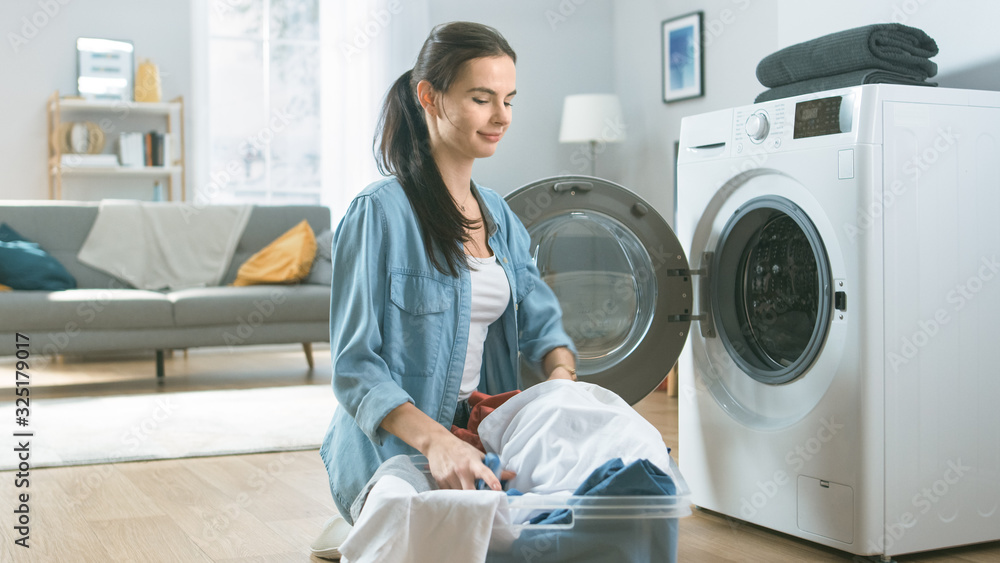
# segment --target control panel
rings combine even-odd
[[[763,110],[759,110],[750,115],[745,122],[745,131],[751,142],[756,143],[762,142],[768,135],[770,126],[767,113]]]
[[[734,136],[734,149],[736,154],[740,154],[747,150],[755,147],[759,148],[774,149],[780,147],[786,128],[786,108],[784,103],[769,103],[735,109],[733,126]]]
[[[847,131],[842,130],[841,115],[841,106],[844,102],[843,95],[799,102],[795,104],[794,130],[793,139],[834,134],[850,131],[850,122],[847,123]]]
[[[733,150],[736,155],[748,152],[774,151],[781,148],[783,144],[797,140],[851,132],[855,97],[853,91],[838,95],[807,99],[803,96],[766,102],[734,109],[733,116]]]

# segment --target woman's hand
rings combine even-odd
[[[381,426],[421,452],[428,460],[432,476],[441,488],[474,490],[476,479],[483,479],[490,489],[496,491],[502,490],[499,480],[483,462],[484,454],[474,447],[458,438],[440,424],[418,409],[411,403],[404,403],[389,413],[383,420]],[[501,476],[504,480],[513,478],[515,474],[505,470]]]
[[[549,380],[560,379],[564,379],[574,381],[576,380],[575,369],[563,364],[559,364],[550,372],[547,379]]]
[[[483,462],[484,454],[471,445],[454,436],[450,432],[436,437],[430,444],[425,454],[428,459],[431,473],[440,488],[452,489],[475,490],[476,479],[482,479],[490,490],[498,491],[502,490],[500,482],[490,469]],[[502,477],[507,480],[515,475],[508,471],[504,471]]]
[[[576,372],[576,359],[570,350],[565,347],[557,347],[548,352],[543,359],[543,366],[548,380],[559,379],[565,379],[573,381],[577,381]]]

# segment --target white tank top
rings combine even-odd
[[[477,389],[480,379],[483,349],[489,326],[501,316],[508,305],[511,293],[509,284],[503,268],[497,263],[495,255],[488,258],[479,258],[467,255],[471,277],[471,315],[469,336],[462,381],[459,394],[459,400],[467,399]]]

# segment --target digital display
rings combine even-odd
[[[842,96],[831,97],[797,103],[795,107],[795,113],[793,133],[793,138],[802,138],[841,133],[840,120],[840,109],[842,101]]]

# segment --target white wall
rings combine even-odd
[[[619,164],[624,184],[644,197],[671,223],[673,214],[673,146],[678,137],[682,117],[750,103],[764,88],[756,81],[755,68],[760,59],[783,47],[838,31],[867,24],[895,21],[923,29],[938,42],[940,54],[932,59],[939,64],[939,74],[935,79],[941,86],[1000,90],[1000,44],[996,40],[995,22],[1000,20],[1000,3],[993,0],[840,0],[836,2],[789,0],[645,0],[614,2],[615,87],[623,102],[629,132]],[[665,104],[661,100],[660,21],[696,11],[704,11],[706,45],[704,50],[705,97]]]
[[[514,101],[512,125],[494,156],[476,163],[473,175],[477,181],[504,194],[534,180],[565,173],[589,173],[589,168],[574,166],[573,152],[584,148],[576,145],[559,145],[558,140],[563,98],[568,94],[614,92],[614,59],[611,21],[614,13],[612,0],[510,0],[502,3],[462,0],[430,0],[430,25],[457,20],[475,21],[492,26],[503,34],[517,54],[517,95]],[[598,158],[598,174],[610,178],[617,177],[616,147],[609,144],[609,150]]]
[[[4,172],[0,187],[0,199],[48,199],[46,122],[45,101],[57,88],[62,96],[76,94],[76,38],[81,36],[128,40],[134,43],[136,60],[149,57],[160,68],[163,98],[168,100],[180,95],[189,97],[191,87],[189,15],[188,0],[141,2],[122,0],[8,0],[0,3],[0,29],[3,39],[0,49],[0,125],[0,168]],[[77,192],[67,186],[66,198],[87,197],[82,184]],[[111,197],[128,191],[106,191]],[[125,190],[128,186],[117,186],[117,190]]]
[[[845,0],[834,2],[775,0],[510,0],[502,4],[465,0],[427,0],[428,18],[415,18],[425,37],[430,25],[460,19],[484,22],[501,30],[518,54],[518,90],[512,127],[494,158],[478,162],[474,175],[484,184],[504,194],[527,182],[560,173],[586,173],[578,158],[585,147],[557,143],[562,101],[567,94],[617,91],[624,104],[628,140],[608,147],[597,159],[597,175],[623,183],[650,201],[669,221],[673,215],[672,153],[682,116],[750,103],[762,89],[753,73],[758,60],[783,46],[854,26],[895,20],[924,29],[939,43],[940,86],[1000,89],[1000,46],[991,27],[1000,19],[1000,2],[989,0]],[[0,46],[0,124],[0,165],[5,173],[0,198],[48,198],[44,101],[55,88],[65,94],[75,93],[75,38],[81,35],[133,40],[137,58],[149,57],[161,67],[164,99],[180,95],[192,100],[191,0],[129,2],[125,0],[10,0],[0,3],[0,29],[5,43]],[[697,10],[705,11],[707,45],[705,49],[705,97],[668,104],[661,103],[660,21]],[[187,107],[188,196],[199,153],[190,125],[199,108]],[[33,37],[27,37],[24,18],[40,22]],[[26,36],[26,44],[11,46],[11,35]]]

